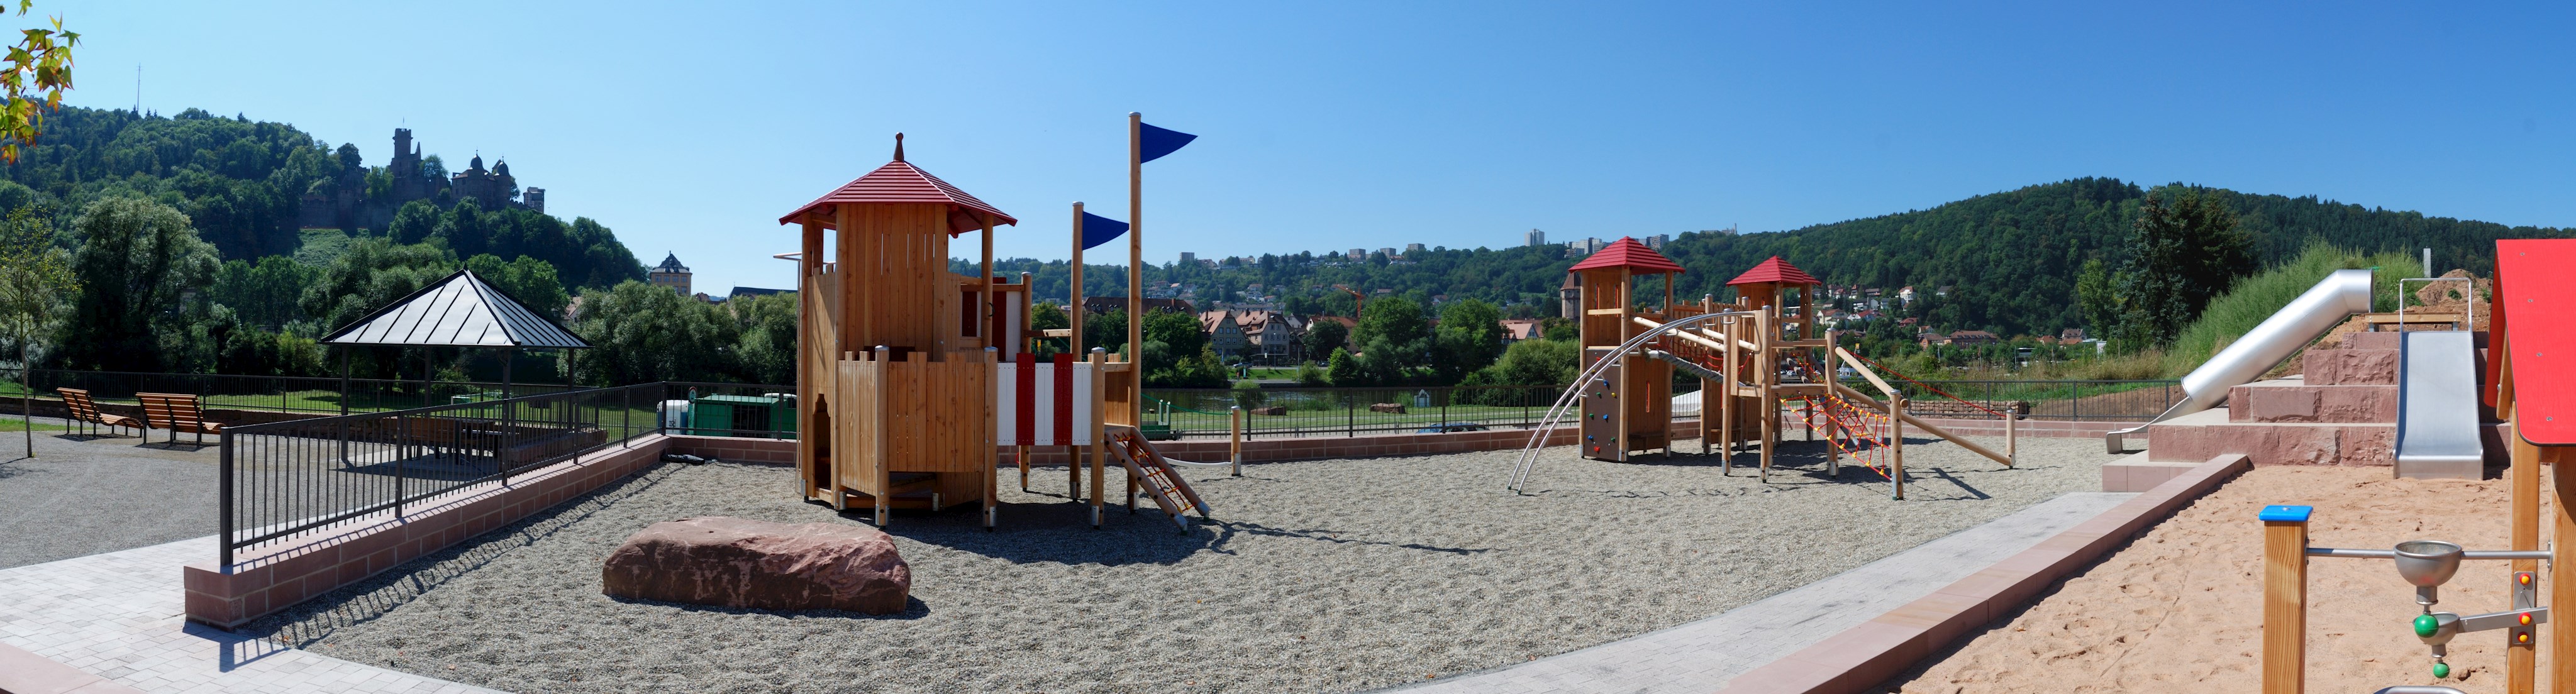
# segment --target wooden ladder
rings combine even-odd
[[[1206,519],[1207,513],[1204,503],[1190,486],[1133,427],[1109,426],[1110,450],[1142,485],[1179,528],[1186,532],[1189,526],[1187,514],[1194,511]]]

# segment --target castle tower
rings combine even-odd
[[[532,211],[541,214],[545,213],[545,189],[537,187],[530,187],[523,190],[522,199],[525,206]]]

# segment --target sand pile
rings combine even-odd
[[[1179,535],[1151,508],[1133,517],[1114,507],[1106,530],[1089,529],[1082,508],[1062,500],[1063,470],[1043,469],[1031,494],[1009,488],[999,533],[980,530],[972,513],[900,514],[890,530],[913,571],[912,609],[885,618],[834,612],[774,613],[610,599],[599,592],[600,563],[627,535],[658,521],[717,514],[780,522],[861,522],[791,498],[792,471],[760,465],[661,466],[631,481],[315,602],[253,628],[327,655],[515,692],[1005,692],[1357,691],[1526,661],[1703,618],[1828,576],[2071,491],[2098,490],[2099,444],[2091,439],[2025,439],[2022,468],[2005,470],[1948,443],[1909,443],[1910,500],[1891,502],[1874,473],[1847,467],[1839,481],[1822,477],[1818,443],[1793,443],[1771,485],[1719,474],[1714,459],[1692,456],[1627,464],[1571,460],[1570,449],[1553,450],[1523,497],[1501,489],[1518,452],[1258,464],[1236,479],[1212,470],[1187,470],[1220,521]]]
[[[2315,546],[2386,548],[2406,539],[2440,539],[2477,549],[2506,549],[2508,484],[2502,480],[2467,481],[2391,479],[2387,468],[2267,467],[2254,469],[2192,505],[2012,617],[1901,682],[1902,692],[2053,692],[2255,691],[2260,677],[2262,531],[2255,514],[2266,504],[2314,505],[2311,533]],[[2434,684],[2429,653],[2407,627],[2420,610],[2388,561],[2321,558],[2310,561],[2308,692],[2367,692],[2399,684]],[[2468,615],[2507,609],[2509,561],[2469,561],[2442,591],[2441,609]],[[2455,680],[2437,683],[2496,692],[2502,684],[2503,631],[2463,634],[2449,645]],[[2545,650],[2541,686],[2547,688]]]

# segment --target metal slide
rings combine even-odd
[[[2401,333],[2398,417],[2396,427],[2396,476],[2403,477],[2480,478],[2485,459],[2479,429],[2478,375],[2475,362],[2476,350],[2472,333],[2461,331],[2421,331]]]
[[[2205,410],[2224,402],[2231,388],[2252,381],[2351,316],[2371,310],[2372,273],[2367,270],[2337,270],[2184,377],[2181,382],[2186,398],[2144,425],[2105,434],[2108,453],[2125,453],[2124,436],[2144,431],[2157,422]]]

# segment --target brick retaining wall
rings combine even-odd
[[[606,448],[578,458],[512,476],[507,486],[497,481],[474,485],[406,505],[402,516],[386,511],[350,521],[335,531],[238,552],[233,565],[225,568],[213,557],[183,567],[186,618],[227,630],[522,519],[623,478],[652,464],[673,442],[671,437],[647,434],[623,446]]]

